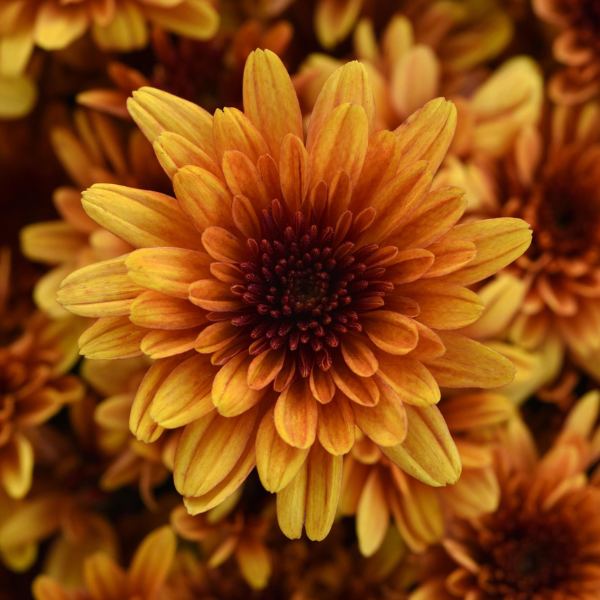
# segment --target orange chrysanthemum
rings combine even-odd
[[[322,539],[331,527],[341,484],[342,457],[353,445],[355,423],[398,466],[431,486],[457,481],[461,469],[458,453],[438,408],[439,387],[498,387],[511,381],[514,370],[509,360],[483,345],[452,332],[477,320],[483,308],[477,295],[465,288],[506,266],[529,246],[531,233],[519,219],[498,219],[455,226],[465,207],[462,191],[451,187],[429,192],[432,179],[452,139],[457,116],[453,105],[440,98],[420,109],[395,131],[373,134],[374,106],[369,78],[359,62],[344,66],[328,80],[315,107],[305,143],[298,101],[288,74],[276,54],[256,50],[248,59],[244,76],[244,113],[232,108],[216,112],[214,118],[195,105],[149,87],[135,93],[129,111],[152,142],[161,164],[173,179],[176,197],[114,185],[96,185],[84,193],[83,204],[89,216],[139,250],[77,271],[64,280],[57,299],[74,314],[101,317],[80,339],[81,352],[90,358],[125,358],[145,354],[157,360],[142,382],[132,408],[130,425],[140,440],[154,441],[165,428],[185,427],[175,456],[175,485],[193,514],[211,509],[239,487],[256,463],[265,488],[278,493],[278,517],[285,534],[299,536],[305,519],[309,538]]]
[[[600,43],[598,39],[600,32],[600,7],[596,0],[574,0],[567,2],[556,0],[534,0],[533,5],[538,16],[558,28],[559,32],[553,44],[553,53],[556,60],[567,66],[550,78],[549,90],[551,96],[557,103],[576,104],[589,100],[600,91]]]

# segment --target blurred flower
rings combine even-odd
[[[554,101],[567,104],[578,104],[587,101],[600,92],[600,46],[598,40],[600,33],[600,7],[596,0],[573,0],[569,2],[562,2],[555,0],[533,0],[533,6],[539,17],[557,28],[559,33],[553,44],[553,53],[556,60],[566,66],[552,77],[549,82],[549,94]]]
[[[4,249],[0,254],[0,366],[0,484],[11,498],[23,498],[31,487],[35,457],[33,447],[28,437],[28,430],[45,422],[57,413],[64,405],[81,399],[84,392],[83,384],[74,376],[67,374],[77,359],[76,344],[78,329],[70,317],[61,323],[53,322],[38,312],[29,313],[16,320],[7,317],[13,312],[10,285],[10,253]]]
[[[70,591],[48,576],[38,576],[33,585],[33,594],[36,600],[109,600],[119,599],[154,600],[159,597],[171,567],[176,552],[176,538],[170,527],[163,527],[148,535],[141,543],[132,559],[129,569],[125,572],[111,557],[103,553],[98,553],[87,559],[84,564],[84,588]]]
[[[168,181],[155,158],[151,147],[139,131],[98,112],[85,109],[77,109],[73,114],[73,128],[58,125],[51,130],[51,138],[55,153],[76,186],[63,186],[56,189],[53,198],[54,204],[62,218],[58,220],[33,224],[24,228],[21,233],[21,245],[23,254],[29,259],[54,267],[37,282],[34,292],[34,299],[39,308],[53,318],[63,318],[69,315],[56,303],[56,295],[60,282],[70,273],[80,267],[121,255],[132,248],[88,217],[81,206],[81,190],[100,182],[134,185],[154,189],[165,189]]]
[[[173,180],[178,202],[161,194],[113,185],[96,185],[84,194],[84,208],[95,220],[140,250],[72,273],[62,284],[58,301],[76,315],[101,317],[80,339],[82,353],[91,359],[128,358],[145,354],[157,360],[144,379],[132,406],[130,425],[140,441],[156,441],[164,429],[186,426],[175,454],[174,482],[192,514],[207,511],[235,491],[256,464],[264,487],[278,494],[277,509],[281,529],[290,537],[299,537],[305,520],[309,538],[322,539],[331,528],[340,488],[343,456],[353,446],[355,422],[395,464],[431,486],[455,482],[460,472],[460,458],[438,408],[439,387],[496,387],[509,383],[515,373],[510,362],[489,348],[451,332],[477,320],[483,310],[479,297],[464,287],[487,277],[519,256],[530,244],[530,232],[522,221],[508,218],[453,226],[465,207],[460,189],[446,188],[427,194],[434,174],[451,142],[455,124],[455,108],[441,98],[431,102],[394,131],[373,135],[374,109],[368,76],[358,63],[349,64],[330,77],[313,112],[305,148],[298,100],[286,70],[274,53],[257,51],[247,60],[244,91],[247,116],[233,108],[215,112],[215,121],[199,107],[149,87],[136,92],[130,103],[131,114],[154,145],[159,160]]]

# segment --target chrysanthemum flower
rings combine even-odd
[[[360,551],[368,557],[379,549],[387,532],[392,517],[404,540],[413,552],[423,552],[429,546],[439,542],[444,534],[444,513],[454,517],[473,518],[496,509],[499,501],[499,487],[492,463],[493,431],[512,416],[514,409],[509,401],[498,393],[482,392],[455,396],[440,403],[439,408],[457,445],[463,467],[461,478],[454,486],[433,489],[405,474],[380,451],[368,438],[361,436],[345,459],[340,508],[344,514],[355,515]]]
[[[532,442],[524,431],[506,440],[498,468],[501,490],[501,502],[497,511],[474,520],[453,522],[449,536],[444,542],[445,549],[455,562],[455,567],[445,580],[432,580],[415,593],[415,597],[424,600],[442,600],[458,598],[477,598],[483,600],[499,600],[527,598],[537,598],[541,600],[595,598],[600,591],[600,574],[597,569],[600,558],[600,489],[589,484],[585,472],[590,458],[597,460],[597,447],[594,458],[581,452],[581,445],[590,429],[590,410],[597,415],[599,395],[595,392],[582,400],[569,419],[562,436],[548,453],[538,462],[531,448]]]
[[[286,534],[299,536],[305,519],[309,538],[323,539],[332,524],[340,488],[343,456],[353,445],[355,424],[406,472],[434,487],[457,481],[461,468],[458,453],[438,408],[439,387],[499,387],[509,382],[515,373],[511,363],[493,350],[451,331],[476,321],[483,308],[478,296],[465,288],[509,264],[529,246],[531,233],[519,219],[498,219],[454,226],[466,206],[461,190],[450,187],[429,192],[431,181],[451,141],[457,117],[453,105],[440,98],[425,105],[395,131],[373,134],[374,106],[369,78],[360,63],[350,63],[335,73],[326,84],[313,112],[305,143],[298,100],[283,64],[272,52],[257,51],[248,58],[244,78],[244,113],[231,108],[216,112],[214,119],[199,107],[155,89],[140,89],[129,103],[132,115],[153,144],[162,165],[173,179],[176,197],[114,185],[96,185],[84,193],[83,205],[90,217],[139,250],[77,271],[63,281],[58,302],[77,315],[101,317],[80,339],[81,353],[90,358],[111,359],[147,355],[157,360],[143,380],[132,408],[130,425],[140,440],[155,441],[165,428],[185,427],[175,458],[174,482],[191,513],[205,512],[223,500],[242,483],[256,463],[265,489],[279,493],[277,514]]]
[[[134,555],[128,570],[124,571],[109,555],[98,553],[86,560],[84,567],[84,589],[69,590],[48,576],[38,576],[33,585],[33,595],[36,600],[54,600],[58,598],[66,600],[113,600],[117,598],[135,598],[141,600],[156,600],[161,592],[175,556],[176,546],[176,537],[169,527],[162,527],[149,534],[141,543]]]
[[[550,79],[549,92],[552,99],[560,103],[577,104],[587,101],[600,92],[600,44],[598,40],[600,32],[600,7],[596,0],[573,0],[569,2],[559,2],[555,0],[533,0],[533,6],[538,16],[558,29],[558,34],[553,44],[553,53],[556,60],[566,66]]]
[[[61,323],[51,322],[38,311],[15,322],[11,319],[4,320],[4,314],[12,310],[10,292],[10,253],[2,251],[0,255],[0,323],[4,325],[0,329],[0,484],[9,496],[17,499],[25,496],[31,487],[34,463],[34,450],[28,435],[29,429],[44,423],[53,416],[66,404],[79,400],[83,395],[84,387],[75,376],[67,374],[77,359],[76,346],[77,329],[70,318]]]
[[[51,270],[40,279],[34,290],[33,297],[39,308],[53,318],[63,318],[68,315],[56,302],[56,292],[61,281],[70,273],[78,268],[128,252],[132,247],[101,227],[86,215],[81,204],[81,191],[95,183],[108,182],[164,189],[168,182],[154,156],[150,146],[138,130],[129,128],[98,112],[79,108],[73,115],[74,127],[58,126],[51,130],[51,139],[55,153],[75,185],[58,187],[54,192],[53,202],[62,219],[29,225],[21,231],[21,248],[24,255],[31,260],[51,266]]]

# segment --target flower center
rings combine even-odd
[[[378,249],[377,244],[369,244],[357,249],[347,233],[313,223],[300,212],[286,218],[279,202],[274,201],[269,210],[263,213],[262,240],[248,238],[249,260],[239,265],[245,276],[245,285],[232,285],[232,292],[242,297],[247,307],[231,320],[234,325],[248,327],[252,339],[256,340],[251,349],[251,354],[258,354],[269,349],[286,349],[297,354],[297,365],[302,376],[307,377],[315,363],[323,370],[329,369],[332,363],[332,351],[340,344],[340,336],[348,332],[360,332],[362,328],[359,318],[360,313],[382,307],[384,295],[393,289],[393,285],[380,279],[385,271],[385,267],[368,267],[368,260]]]

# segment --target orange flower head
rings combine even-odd
[[[191,512],[203,512],[218,504],[240,486],[256,462],[264,487],[278,493],[278,516],[284,532],[295,538],[306,516],[308,536],[320,540],[331,527],[341,483],[342,457],[353,445],[355,424],[396,464],[430,486],[457,481],[461,460],[436,404],[440,399],[439,387],[499,387],[513,379],[513,364],[492,350],[452,331],[476,321],[483,308],[479,297],[465,287],[496,272],[522,253],[530,243],[529,227],[519,219],[500,219],[455,226],[466,205],[461,190],[451,187],[430,191],[432,179],[452,139],[456,120],[454,105],[440,98],[427,103],[396,130],[374,133],[374,101],[365,67],[355,62],[342,67],[327,81],[313,112],[305,143],[298,100],[287,71],[275,53],[257,50],[247,60],[244,78],[244,113],[235,109],[216,110],[214,118],[195,105],[150,87],[137,91],[129,103],[131,114],[153,144],[159,160],[173,181],[176,197],[109,184],[96,185],[84,193],[83,206],[92,218],[138,250],[75,272],[63,282],[57,300],[72,313],[99,318],[80,339],[81,352],[90,358],[126,358],[145,354],[157,360],[144,379],[133,403],[130,425],[140,440],[156,440],[165,428],[185,427],[175,455],[174,481]]]

